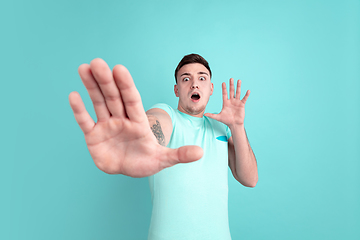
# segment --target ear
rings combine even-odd
[[[178,90],[178,86],[176,85],[174,85],[174,92],[177,98],[178,96],[179,98]]]
[[[212,82],[211,85],[211,91],[210,95],[214,94],[213,93],[214,86]]]

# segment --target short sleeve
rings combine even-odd
[[[159,103],[154,105],[149,109],[153,109],[156,108],[161,109],[168,113],[171,119],[173,124],[174,124],[174,109],[169,106],[169,105],[163,103]]]

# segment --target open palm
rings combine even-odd
[[[173,166],[178,163],[184,163],[194,161],[200,159],[202,155],[202,149],[196,146],[186,146],[176,149],[172,149],[161,146],[157,141],[150,128],[148,120],[142,104],[140,95],[136,88],[131,76],[127,69],[121,65],[116,65],[112,72],[107,64],[101,59],[95,59],[89,64],[82,64],[79,68],[79,74],[92,100],[97,117],[97,122],[95,123],[86,110],[80,95],[76,92],[72,92],[69,96],[69,101],[74,113],[75,118],[84,134],[88,149],[97,167],[104,172],[111,174],[122,174],[134,177],[143,177],[152,175],[167,167]]]
[[[222,83],[222,90],[223,106],[221,112],[217,114],[206,113],[205,115],[216,120],[221,122],[227,125],[230,129],[236,125],[243,125],[245,116],[245,105],[250,93],[249,89],[246,93],[243,99],[240,100],[241,86],[241,82],[239,79],[237,82],[237,88],[235,94],[234,80],[232,77],[229,82],[230,88],[230,94],[229,98],[228,95],[225,83]]]

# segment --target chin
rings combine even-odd
[[[192,115],[197,115],[203,112],[204,110],[204,108],[190,108],[186,109],[187,112]]]

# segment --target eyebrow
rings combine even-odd
[[[209,76],[208,73],[204,72],[198,72],[198,74],[204,74],[208,76]]]
[[[180,75],[180,77],[186,75],[186,76],[190,76],[190,73],[184,73]]]
[[[180,77],[186,75],[187,76],[191,76],[191,74],[186,72],[182,74],[181,73]],[[204,72],[198,72],[198,74],[204,74],[208,76],[209,76],[208,73]]]

